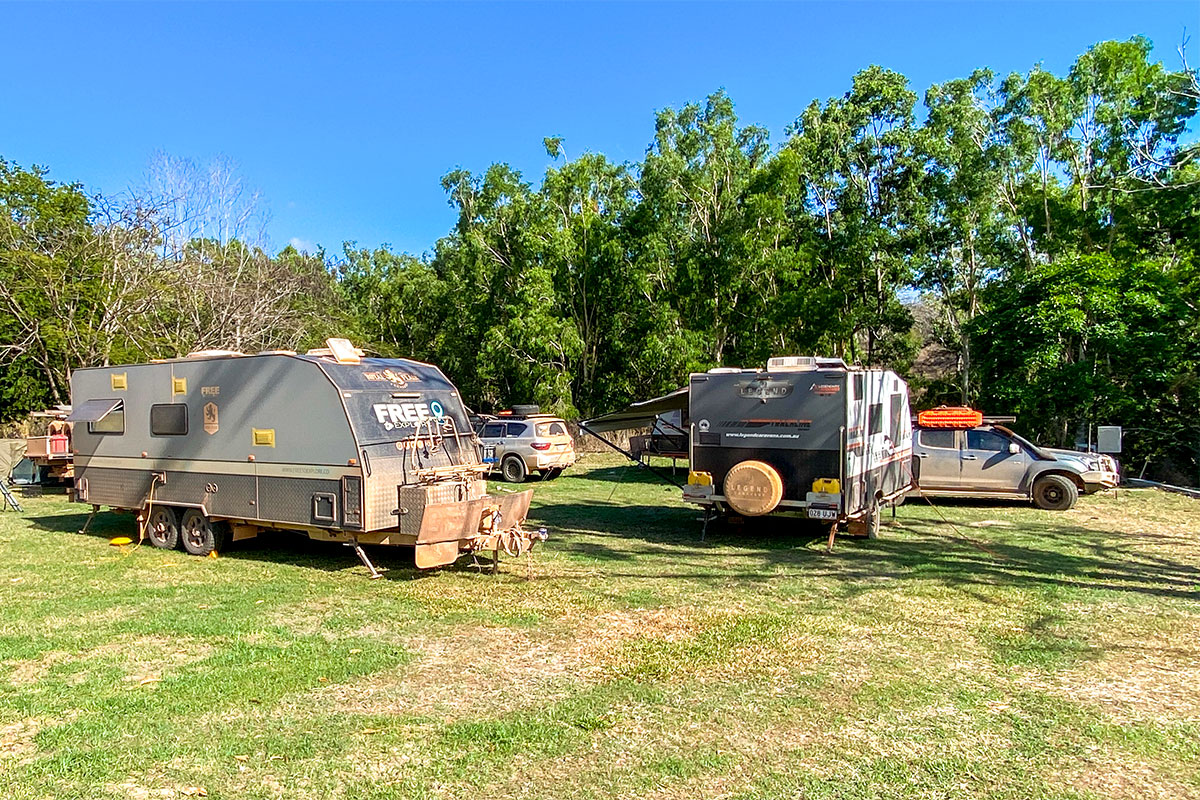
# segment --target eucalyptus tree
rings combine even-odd
[[[875,66],[855,74],[850,92],[821,104],[814,101],[789,129],[787,149],[793,153],[805,185],[805,201],[795,212],[816,217],[817,226],[802,218],[798,226],[808,233],[824,279],[841,294],[844,353],[853,361],[903,363],[911,357],[912,347],[907,335],[913,320],[898,299],[897,289],[910,283],[913,276],[912,255],[918,244],[918,227],[923,214],[922,171],[915,152],[916,127],[914,112],[916,97],[902,75]]]

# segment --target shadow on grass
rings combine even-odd
[[[983,597],[983,587],[1010,586],[1026,588],[1055,586],[1136,593],[1149,596],[1200,599],[1200,568],[1147,550],[1145,537],[1122,531],[1094,532],[1048,514],[1020,521],[1017,528],[968,529],[970,538],[923,504],[902,510],[899,529],[885,525],[880,539],[870,541],[840,535],[833,555],[823,552],[827,529],[794,517],[768,517],[736,525],[712,524],[702,539],[701,511],[692,508],[597,501],[541,504],[531,509],[531,525],[546,525],[552,534],[546,549],[604,566],[606,576],[640,579],[691,579],[704,582],[766,582],[785,572],[840,580],[846,596],[865,591],[883,581],[932,580]],[[364,569],[351,549],[338,544],[312,541],[301,534],[273,531],[232,545],[221,556],[334,572]],[[370,558],[392,580],[415,580],[431,573],[414,567],[411,547],[367,547]],[[136,522],[130,513],[101,512],[88,533],[97,537],[136,536]],[[78,534],[88,515],[83,512],[27,517],[38,529],[58,533]],[[617,467],[592,470],[585,477],[644,483],[655,480],[640,470]],[[446,569],[476,572],[471,558],[465,557]],[[977,501],[938,502],[941,507],[991,505]]]
[[[833,554],[823,552],[828,529],[798,518],[772,517],[745,521],[742,525],[712,524],[702,540],[699,511],[655,506],[593,503],[544,505],[533,510],[530,516],[560,535],[558,549],[613,565],[631,565],[630,571],[605,571],[615,577],[688,578],[706,581],[734,580],[759,581],[776,577],[781,569],[842,580],[846,595],[861,592],[882,581],[911,579],[932,580],[967,591],[984,586],[1046,587],[1051,586],[1130,592],[1152,596],[1200,599],[1200,568],[1148,552],[1134,545],[1145,538],[1117,531],[1100,533],[1062,521],[1022,521],[1017,529],[991,529],[984,540],[976,528],[968,534],[940,519],[903,516],[896,527],[885,524],[877,541],[839,534]]]
[[[365,569],[352,549],[339,543],[314,541],[302,533],[282,530],[267,530],[255,538],[231,543],[219,555],[224,558],[257,561],[317,570],[330,573]],[[86,533],[82,532],[89,512],[32,516],[26,518],[36,529],[56,534],[77,535],[109,539],[119,536],[137,538],[137,521],[132,513],[101,510]],[[429,575],[431,570],[419,570],[414,566],[413,547],[365,546],[369,557],[386,578],[393,580],[413,580]],[[470,559],[461,560],[449,569],[473,571]]]

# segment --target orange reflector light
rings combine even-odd
[[[964,407],[947,407],[943,406],[918,413],[918,425],[922,427],[935,428],[972,428],[981,424],[983,419],[982,412]]]

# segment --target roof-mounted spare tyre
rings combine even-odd
[[[540,413],[540,407],[535,404],[514,404],[511,409],[514,416],[525,416],[534,415]]]
[[[769,464],[754,460],[747,460],[738,463],[728,471],[724,479],[723,490],[728,505],[735,511],[744,516],[760,516],[771,512],[779,505],[783,495],[783,482],[777,470]]]

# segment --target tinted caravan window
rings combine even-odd
[[[155,436],[180,436],[188,434],[188,425],[187,404],[157,404],[151,406],[150,415],[150,422],[151,434]]]

